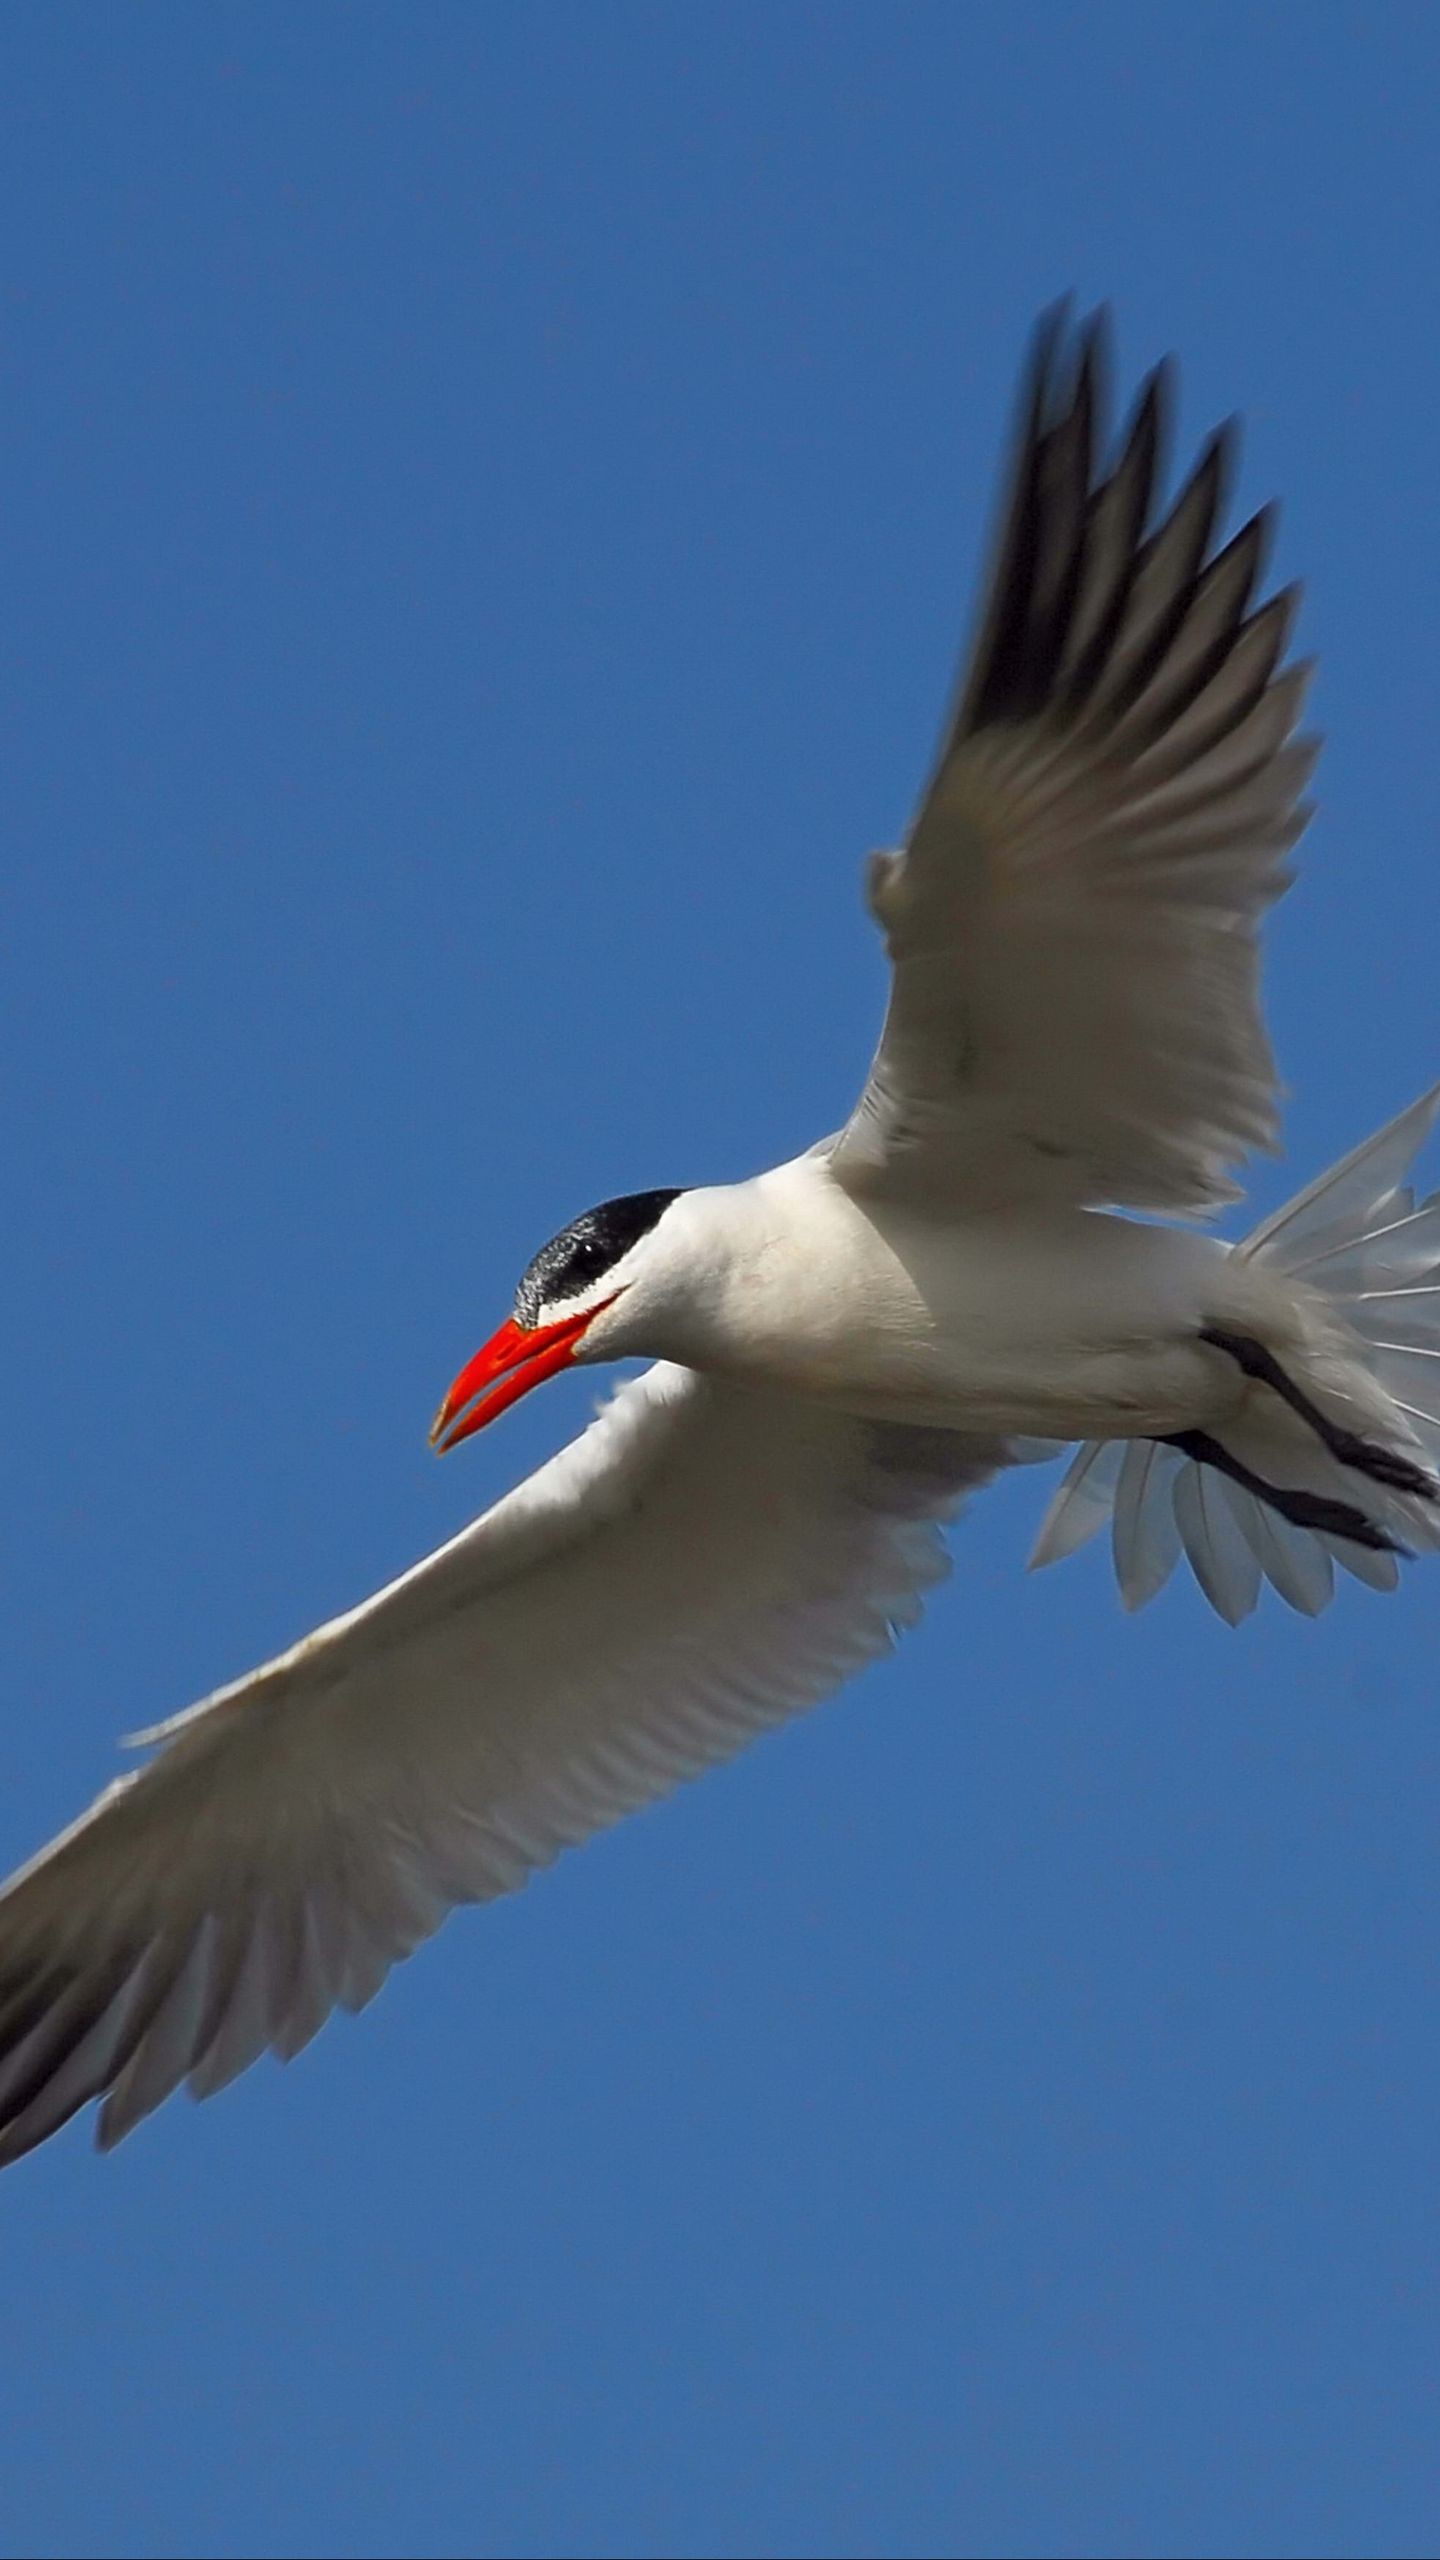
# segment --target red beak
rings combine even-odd
[[[474,1434],[534,1388],[572,1363],[579,1340],[602,1307],[596,1306],[551,1325],[528,1329],[509,1318],[460,1372],[441,1405],[429,1435],[432,1445],[442,1454]],[[464,1410],[478,1395],[481,1399],[467,1415]]]

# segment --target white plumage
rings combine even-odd
[[[1402,1550],[1437,1543],[1440,1436],[1440,1198],[1416,1206],[1403,1178],[1437,1105],[1421,1102],[1238,1247],[1116,1211],[1202,1215],[1233,1194],[1232,1168],[1276,1133],[1276,1080],[1258,1004],[1258,928],[1299,831],[1314,746],[1295,737],[1305,672],[1281,667],[1293,599],[1251,605],[1266,522],[1213,543],[1229,439],[1217,437],[1167,513],[1155,506],[1166,378],[1151,377],[1113,464],[1104,458],[1101,330],[1072,343],[1058,314],[1039,331],[991,591],[957,710],[905,849],[872,862],[870,897],[893,959],[892,1001],[867,1087],[840,1136],[744,1185],[635,1195],[588,1213],[536,1256],[508,1321],[455,1382],[436,1429],[449,1446],[558,1367],[644,1353],[657,1360],[578,1440],[460,1536],[365,1604],[145,1739],[160,1748],[0,1892],[0,2160],[15,2159],[98,2096],[102,2142],[116,2140],[182,2081],[208,2095],[266,2049],[295,2054],[336,2005],[358,2008],[455,1903],[483,1900],[830,1691],[909,1624],[946,1565],[943,1526],[997,1468],[1082,1440],[1042,1529],[1036,1562],[1068,1554],[1109,1522],[1126,1606],[1152,1598],[1184,1552],[1216,1609],[1236,1621],[1267,1580],[1300,1611],[1324,1607],[1336,1562],[1387,1588]]]

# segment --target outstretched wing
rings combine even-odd
[[[877,1427],[661,1365],[624,1389],[589,1431],[451,1543],[358,1609],[150,1736],[164,1746],[0,1891],[0,2163],[17,2157],[102,2094],[101,2141],[108,2146],[186,2078],[197,2096],[216,2090],[268,2047],[289,2058],[338,2004],[358,2008],[456,1903],[498,1896],[558,1853],[822,1697],[886,1646],[945,1568],[939,1524],[1006,1456],[1004,1444],[920,1429]]]
[[[1257,928],[1288,879],[1282,863],[1309,816],[1300,800],[1317,748],[1294,735],[1308,669],[1281,670],[1296,591],[1252,608],[1270,517],[1262,510],[1220,550],[1213,546],[1234,431],[1215,435],[1167,514],[1154,518],[1168,376],[1161,368],[1147,382],[1117,460],[1102,460],[1104,344],[1098,318],[1073,346],[1061,312],[1038,332],[991,590],[957,711],[905,850],[873,861],[870,898],[894,962],[891,1004],[867,1089],[832,1154],[835,1174],[852,1189],[991,1206],[1034,1198],[1198,1214],[1234,1195],[1228,1168],[1276,1136],[1276,1076],[1259,1006]]]

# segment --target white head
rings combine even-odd
[[[672,1282],[693,1277],[695,1257],[682,1230],[690,1223],[674,1206],[697,1196],[680,1190],[661,1189],[618,1197],[584,1213],[542,1247],[521,1278],[512,1314],[454,1380],[431,1429],[431,1442],[444,1451],[472,1435],[535,1386],[567,1366],[662,1350],[654,1329],[674,1295]]]

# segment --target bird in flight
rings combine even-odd
[[[1325,1606],[1336,1566],[1390,1589],[1401,1557],[1440,1540],[1440,1194],[1417,1204],[1404,1179],[1440,1099],[1432,1092],[1234,1247],[1189,1226],[1234,1197],[1233,1168],[1277,1135],[1276,1075],[1258,1003],[1258,932],[1302,827],[1315,744],[1297,734],[1307,668],[1286,662],[1294,593],[1256,601],[1269,512],[1218,539],[1234,430],[1216,434],[1168,505],[1161,491],[1169,370],[1153,372],[1112,444],[1102,318],[1076,330],[1062,308],[1040,323],[1027,372],[990,580],[954,712],[904,846],[871,860],[868,898],[892,962],[890,1003],[868,1080],[845,1126],[799,1158],[734,1185],[647,1189],[587,1211],[535,1255],[506,1320],[455,1378],[431,1435],[449,1450],[563,1368],[650,1358],[576,1441],[449,1543],[348,1614],[140,1740],[159,1748],[0,1890],[0,2162],[14,2161],[97,2097],[99,2143],[111,2146],[182,2082],[208,2096],[267,2049],[293,2057],[337,2005],[357,2010],[455,1904],[481,1901],[825,1695],[892,1644],[946,1568],[945,1531],[966,1498],[1003,1468],[1080,1443],[1043,1525],[1035,1561],[1063,1556],[1108,1522],[1122,1598],[1136,1607],[1185,1556],[1215,1609],[1237,1622],[1266,1581],[1302,1612]]]

